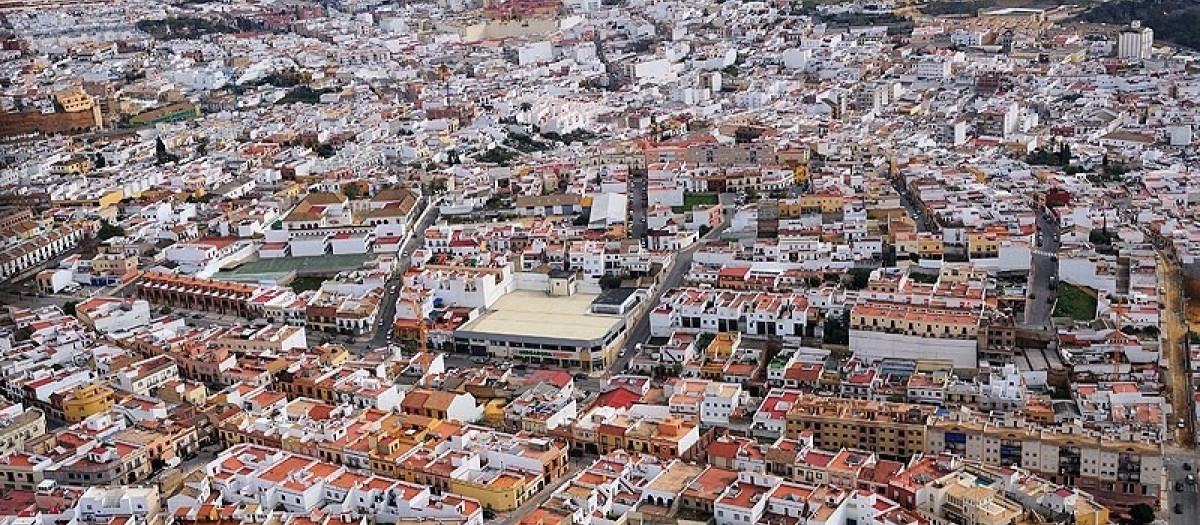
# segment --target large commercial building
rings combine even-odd
[[[456,347],[459,352],[525,361],[531,363],[583,369],[589,371],[603,368],[615,360],[625,336],[625,316],[596,313],[596,302],[604,296],[575,292],[574,276],[557,275],[549,279],[549,293],[519,289],[504,296],[478,317],[455,332]]]

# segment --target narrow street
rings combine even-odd
[[[591,459],[585,458],[571,458],[570,467],[565,475],[549,483],[540,491],[516,509],[498,516],[494,521],[500,525],[514,525],[545,503],[556,490],[572,479],[587,466],[591,464]]]
[[[623,370],[628,362],[634,355],[634,349],[637,344],[645,341],[649,336],[649,310],[657,304],[666,291],[679,286],[682,281],[683,277],[690,268],[695,251],[709,240],[719,238],[721,234],[730,225],[727,219],[691,246],[677,253],[671,266],[667,271],[667,275],[662,279],[653,295],[647,299],[650,306],[635,320],[631,323],[625,345],[626,355],[614,361],[609,370]]]
[[[644,239],[647,232],[647,225],[646,221],[648,204],[647,197],[647,191],[648,179],[644,171],[631,172],[629,184],[630,192],[628,199],[630,211],[629,216],[630,220],[629,229],[631,233],[630,237],[634,239]]]
[[[385,285],[384,297],[381,302],[379,320],[369,345],[370,349],[386,346],[391,342],[392,324],[395,314],[396,304],[402,284],[402,278],[398,277],[388,281]],[[440,215],[435,201],[428,204],[430,208],[421,221],[414,227],[413,234],[401,248],[399,264],[401,269],[397,275],[402,275],[411,265],[411,255],[414,250],[418,249],[424,245],[424,232],[437,220]]]
[[[1158,255],[1157,272],[1160,285],[1164,292],[1162,299],[1162,310],[1160,315],[1161,333],[1162,361],[1166,367],[1166,385],[1172,408],[1173,419],[1167,422],[1169,428],[1176,433],[1176,442],[1183,447],[1190,448],[1194,446],[1194,422],[1192,406],[1192,389],[1187,368],[1188,364],[1185,340],[1188,334],[1188,329],[1185,323],[1183,309],[1184,301],[1181,288],[1181,275],[1178,268],[1172,264],[1167,256],[1160,251]],[[1183,418],[1186,423],[1185,428],[1179,429],[1176,423],[1178,418]]]
[[[1026,305],[1024,323],[1027,327],[1046,329],[1050,328],[1050,320],[1053,309],[1056,291],[1052,282],[1057,280],[1058,269],[1057,254],[1059,246],[1057,225],[1052,217],[1045,213],[1039,213],[1036,222],[1037,229],[1035,246],[1031,258],[1031,266],[1027,282]]]

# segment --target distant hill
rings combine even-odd
[[[969,15],[975,15],[982,9],[1017,8],[1050,8],[1060,5],[1070,4],[1079,5],[1086,5],[1093,0],[1063,0],[1059,1],[1047,0],[968,0],[966,1],[934,1],[920,6],[920,11],[925,14],[935,16],[964,14]]]
[[[1097,23],[1126,24],[1133,20],[1141,20],[1144,25],[1153,28],[1155,39],[1169,42],[1196,50],[1200,50],[1200,0],[1119,0],[1095,5],[1077,18],[1081,21]]]

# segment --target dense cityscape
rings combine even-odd
[[[1178,32],[1194,10],[1103,24],[1130,3],[1064,5],[1003,2],[564,0],[0,0],[0,525],[1079,525],[1200,524],[1196,479],[1200,372],[1200,56]]]

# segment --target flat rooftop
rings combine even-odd
[[[568,297],[554,296],[538,291],[518,290],[505,295],[481,316],[463,326],[459,331],[460,336],[509,336],[503,339],[530,338],[584,341],[602,340],[625,320],[621,317],[589,313],[591,304],[599,296],[592,294],[575,294]]]

